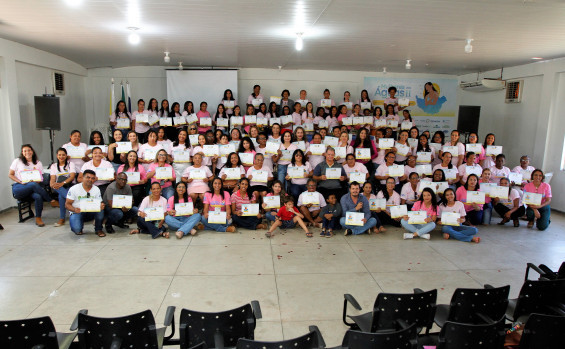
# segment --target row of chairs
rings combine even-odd
[[[565,279],[560,278],[560,272],[550,274],[545,268],[528,265],[525,282],[517,299],[508,301],[509,286],[495,288],[488,285],[483,289],[456,289],[449,305],[436,305],[437,290],[425,291],[417,289],[411,294],[379,293],[371,312],[353,316],[347,316],[348,303],[358,310],[363,310],[355,298],[348,294],[344,295],[343,321],[350,328],[344,336],[341,348],[414,348],[425,345],[433,345],[441,349],[480,348],[502,348],[505,336],[506,320],[525,323],[520,349],[549,348],[564,348],[559,340],[565,327]],[[157,327],[151,310],[119,318],[105,318],[90,316],[85,309],[79,312],[71,327],[73,333],[65,334],[57,333],[50,317],[0,322],[0,348],[36,349],[65,348],[160,348],[164,346],[176,346],[182,348],[218,348],[235,347],[243,349],[284,349],[325,348],[325,341],[316,326],[311,326],[308,333],[298,338],[277,342],[261,342],[253,340],[256,321],[262,317],[259,302],[253,301],[243,306],[223,312],[211,313],[182,309],[180,313],[179,339],[173,339],[175,332],[175,307],[168,307],[163,327]],[[539,280],[527,280],[530,270],[541,272]],[[442,328],[439,334],[429,334],[433,323]],[[565,261],[560,270],[565,269]],[[73,341],[78,334],[78,342]],[[170,334],[166,335],[168,327]]]

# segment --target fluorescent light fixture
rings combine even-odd
[[[472,39],[467,39],[466,42],[465,49],[465,53],[472,53],[473,49],[473,45],[472,47],[471,42],[474,40]]]
[[[411,61],[409,58],[406,63],[405,68],[408,70],[410,70],[412,66],[411,65]]]
[[[297,51],[301,51],[303,48],[303,43],[302,34],[304,33],[297,33],[296,44],[295,42],[295,47]]]
[[[535,60],[541,60],[544,58],[540,57],[533,57],[530,59]]]

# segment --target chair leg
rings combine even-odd
[[[24,222],[28,219],[32,218],[35,216],[33,211],[31,208],[31,202],[29,201],[18,201],[18,207],[19,223],[23,223]]]

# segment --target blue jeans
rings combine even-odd
[[[422,236],[422,235],[430,233],[436,226],[435,222],[431,222],[424,224],[412,224],[408,223],[408,221],[404,219],[402,219],[400,223],[407,230],[411,233],[417,233],[418,236]]]
[[[276,215],[277,213],[275,212],[267,211],[265,215],[267,220],[272,222],[276,221]]]
[[[55,192],[58,193],[58,197],[60,212],[60,219],[65,219],[67,210],[66,210],[65,206],[67,193],[68,193],[68,188],[62,187],[58,189],[54,189]]]
[[[84,222],[90,221],[94,219],[95,223],[95,231],[102,231],[102,224],[104,217],[104,211],[101,210],[100,212],[94,212],[74,213],[70,214],[69,223],[72,231],[76,234],[83,232]]]
[[[35,208],[35,217],[41,217],[43,208],[43,201],[51,201],[52,199],[41,185],[41,184],[34,182],[30,182],[25,184],[16,183],[12,185],[12,190],[14,197],[18,200],[25,200],[30,197],[33,199]]]
[[[550,222],[550,206],[548,205],[538,209],[538,210],[540,214],[540,218],[536,220],[536,227],[540,230],[546,230],[549,226]],[[532,222],[535,218],[535,217],[533,209],[532,209],[528,207],[526,211],[527,220]]]
[[[491,223],[491,220],[493,208],[492,203],[488,203],[483,205],[483,218],[482,220],[483,224],[488,225],[492,224]]]
[[[472,210],[467,212],[467,219],[470,223],[474,225],[478,225],[482,223],[483,221],[483,210],[475,211],[477,210]],[[491,210],[492,212],[492,208],[491,206]]]
[[[467,242],[472,241],[473,236],[478,233],[478,229],[474,227],[464,226],[463,225],[457,226],[452,226],[444,225],[442,228],[442,233],[449,234],[450,237],[460,241]]]
[[[298,199],[301,193],[307,191],[307,189],[306,185],[302,185],[289,183],[290,189],[290,193],[294,198]]]
[[[168,200],[168,199],[174,195],[174,187],[172,186],[168,186],[170,187],[163,188],[162,191],[161,196]]]
[[[322,220],[322,227],[325,229],[334,230],[336,226],[339,222],[339,217],[333,217],[330,219],[323,217]]]
[[[164,230],[164,228],[158,228],[158,227],[155,223],[159,222],[157,221],[147,221],[143,218],[142,217],[138,217],[137,221],[137,225],[139,229],[140,233],[146,233],[151,234],[152,238],[154,239],[160,236],[161,234]]]
[[[341,226],[345,229],[351,229],[354,235],[358,235],[363,233],[376,226],[377,222],[375,218],[372,218],[372,217],[368,219],[364,226],[360,227],[361,226],[351,226],[345,225],[345,217],[341,217],[339,221]]]
[[[228,224],[220,224],[208,223],[208,220],[203,216],[202,215],[201,221],[204,225],[206,229],[207,230],[211,230],[219,232],[226,232],[226,230],[228,226]]]
[[[277,178],[281,181],[282,185],[282,186],[286,191],[287,187],[286,177],[288,165],[282,165],[278,164],[277,167]]]
[[[182,231],[184,235],[188,235],[193,228],[201,221],[201,214],[197,213],[190,216],[177,216],[179,217],[169,215],[165,216],[165,221],[169,228],[179,231]]]
[[[115,208],[111,208],[109,206],[105,207],[105,213],[107,220],[106,224],[115,225],[120,224],[118,223],[123,222],[124,219],[133,217],[137,217],[138,212],[138,208],[134,206],[131,209],[124,213],[121,209]]]

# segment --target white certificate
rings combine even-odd
[[[443,211],[441,215],[441,224],[443,225],[458,226],[460,225],[459,221],[460,217],[460,214],[455,212],[447,212]]]
[[[141,114],[137,114],[135,119],[136,123],[148,123],[149,121],[149,116],[148,114],[140,113]]]
[[[470,166],[466,165],[465,169],[465,173],[467,176],[471,174],[475,174],[476,175],[480,178],[480,177],[482,174],[482,167],[478,166]]]
[[[313,132],[314,130],[314,124],[310,122],[307,122],[302,125],[304,129],[305,132]]]
[[[306,145],[305,141],[297,141],[292,143],[292,144],[296,145],[298,149],[301,149],[304,153],[306,150]]]
[[[305,105],[310,101],[306,99],[302,100],[304,99],[300,99],[296,100],[296,102],[301,104],[302,108],[303,107],[307,106]]]
[[[423,224],[427,223],[425,221],[427,217],[427,212],[425,211],[409,211],[411,212],[407,212],[409,217],[408,222],[410,224]]]
[[[116,148],[116,153],[119,154],[127,153],[132,150],[132,147],[131,142],[116,142],[117,147]]]
[[[502,146],[498,146],[489,145],[486,149],[486,156],[496,156],[502,153]]]
[[[195,146],[199,144],[198,142],[199,134],[195,134],[193,135],[189,135],[189,139],[190,143],[191,146]]]
[[[219,146],[216,144],[210,145],[206,144],[202,146],[204,155],[209,157],[218,156],[220,155],[219,150]]]
[[[34,182],[38,182],[42,181],[42,177],[39,170],[24,170],[19,173],[20,175],[20,179],[22,183]]]
[[[224,100],[222,101],[225,108],[229,109],[233,109],[235,106],[235,100]]]
[[[387,119],[387,127],[389,127],[393,129],[399,128],[398,127],[398,121],[389,119],[388,121]]]
[[[521,169],[520,171],[522,175],[523,181],[531,181],[531,179],[532,171],[526,170]]]
[[[226,180],[239,180],[241,177],[241,169],[238,167],[234,168],[224,168],[223,171],[226,176]]]
[[[516,185],[520,185],[522,183],[523,179],[522,173],[519,173],[511,172],[508,177],[509,181],[515,183]]]
[[[155,169],[155,178],[161,180],[166,180],[171,179],[173,178],[172,173],[172,167],[158,167],[156,168]]]
[[[336,158],[345,159],[347,154],[346,153],[347,148],[345,147],[336,147],[334,148],[335,152],[335,156]]]
[[[98,180],[113,180],[114,178],[114,171],[113,167],[106,168],[102,168],[100,167],[95,169],[96,176]]]
[[[320,120],[318,123],[318,128],[322,129],[324,128],[328,128],[329,124],[327,120]]]
[[[407,156],[408,154],[411,150],[409,146],[401,144],[402,143],[397,142],[396,141],[395,146],[397,150],[397,154],[403,156]]]
[[[86,150],[82,147],[78,146],[73,146],[71,145],[66,147],[67,152],[68,156],[69,156],[74,159],[80,159],[85,156],[85,154]]]
[[[287,172],[288,176],[292,179],[296,179],[303,178],[305,177],[305,171],[303,167],[300,167],[290,166],[287,168]]]
[[[320,106],[324,108],[328,108],[331,107],[331,99],[321,99],[320,104]]]
[[[91,150],[91,151],[95,148],[97,147],[101,149],[103,153],[107,153],[107,146],[105,145],[89,145],[87,149]]]
[[[256,204],[250,203],[252,204],[242,204],[241,210],[242,212],[242,216],[257,216],[259,213],[259,204],[255,203]]]
[[[377,209],[386,210],[386,199],[384,198],[377,198],[375,199],[369,199],[370,210],[373,211],[377,211]]]
[[[485,193],[486,196],[490,196],[490,192],[491,188],[495,187],[496,185],[496,183],[480,183],[480,190]]]
[[[401,130],[410,130],[412,128],[413,124],[411,121],[403,121],[401,124]]]
[[[373,126],[376,128],[385,128],[387,124],[385,119],[375,119],[373,123]]]
[[[281,97],[273,96],[271,96],[270,99],[270,103],[274,102],[277,104],[275,105],[280,105],[281,99]]]
[[[449,188],[449,185],[447,181],[443,182],[434,182],[437,184],[437,188],[436,193],[440,194],[444,193],[445,190]]]
[[[194,114],[187,115],[186,118],[188,124],[193,124],[198,122],[198,118],[196,114],[192,113]]]
[[[293,123],[293,119],[292,115],[285,115],[281,117],[281,123],[284,125],[288,124],[292,124]]]
[[[255,125],[257,123],[257,119],[256,115],[247,115],[244,117],[244,121],[245,125]]]
[[[204,169],[200,168],[196,169],[194,167],[189,173],[190,178],[194,179],[198,179],[202,180],[202,179],[206,178],[206,174]]]
[[[371,102],[361,102],[360,105],[362,110],[369,109],[371,109]]]
[[[130,122],[129,118],[120,118],[122,117],[116,119],[117,124],[116,127],[116,128],[121,129],[129,129],[130,127]]]
[[[209,211],[208,216],[208,223],[225,225],[227,221],[227,213],[224,211]]]
[[[364,184],[364,183],[366,180],[366,175],[365,173],[357,172],[351,172],[349,175],[349,181],[352,182],[357,182],[360,184]]]
[[[368,148],[356,148],[355,151],[355,158],[359,160],[366,160],[371,159],[370,149]]]
[[[406,107],[410,105],[410,99],[408,98],[399,98],[398,101],[398,105],[401,107]]]
[[[263,198],[263,202],[266,204],[266,208],[269,209],[276,208],[280,208],[281,206],[280,200],[280,196],[267,196]]]
[[[173,158],[175,163],[183,163],[190,162],[190,151],[186,150],[174,150],[173,153]]]
[[[353,121],[352,124],[355,125],[363,125],[364,123],[364,117],[353,117]]]
[[[265,153],[270,154],[278,154],[278,151],[280,147],[280,144],[275,142],[269,141],[266,144]]]
[[[389,149],[393,148],[395,143],[394,138],[382,138],[380,139],[379,140],[379,149]]]
[[[353,117],[346,117],[342,119],[342,124],[345,125],[349,126],[353,125]]]
[[[388,167],[388,172],[389,176],[394,177],[400,177],[404,176],[404,165],[393,165]]]
[[[268,118],[264,117],[257,117],[256,121],[257,123],[257,125],[266,125],[264,126],[268,125],[268,120],[269,122]]]
[[[271,126],[275,124],[279,124],[279,126],[281,122],[281,118],[279,117],[271,117],[269,120],[269,125]]]
[[[484,192],[476,191],[467,191],[467,201],[466,199],[467,204],[475,203],[476,204],[485,204],[485,194]]]
[[[508,199],[508,197],[509,187],[501,186],[492,186],[494,187],[490,188],[489,196],[492,198]]]
[[[466,151],[468,152],[472,152],[478,155],[481,154],[482,150],[482,145],[477,143],[473,144],[466,144]]]
[[[218,117],[216,120],[216,125],[219,127],[228,127],[229,125],[229,120],[228,118]]]
[[[252,104],[257,110],[261,104],[262,102],[263,104],[263,99],[259,98],[260,99],[252,99],[251,105]]]
[[[143,155],[144,160],[149,160],[154,161],[157,153],[160,149],[145,149]]]
[[[101,199],[95,198],[81,198],[79,202],[79,207],[81,211],[82,212],[100,212],[101,210]]]
[[[220,145],[219,146],[219,152],[221,156],[226,156],[233,152],[235,152],[235,145],[231,143],[228,144]]]
[[[303,195],[303,199],[302,202],[304,205],[309,204],[319,205],[320,203],[319,197],[319,193],[315,192],[305,192],[301,195]]]
[[[155,114],[151,114],[148,118],[148,122],[151,126],[159,122],[159,116]]]
[[[371,116],[364,116],[364,124],[368,125],[372,125],[373,121],[373,117]]]
[[[414,138],[408,138],[407,143],[408,141],[409,146],[412,148],[417,148],[418,142],[419,142],[418,139]]]
[[[324,138],[324,142],[323,142],[326,146],[337,147],[339,143],[339,139],[336,137],[331,136],[327,136]]]
[[[199,120],[199,125],[202,127],[207,127],[212,126],[212,121],[211,117],[201,117]]]
[[[342,169],[340,168],[326,168],[325,174],[327,179],[338,179],[341,177],[341,173]]]
[[[391,218],[401,218],[408,214],[407,207],[407,205],[398,205],[394,206],[391,206],[390,208]]]
[[[432,168],[431,164],[425,164],[423,165],[416,165],[416,172],[417,172],[419,176],[426,175],[432,175]]]
[[[243,117],[241,116],[232,116],[230,120],[231,120],[232,127],[233,126],[239,126],[243,125]]]
[[[252,181],[257,182],[263,183],[267,183],[268,179],[268,171],[262,170],[253,170],[252,173]]]
[[[181,115],[179,116],[177,116],[173,117],[173,122],[175,126],[180,125],[186,125],[186,120],[185,116]]]
[[[435,193],[437,193],[437,189],[438,187],[437,182],[433,182],[428,180],[421,180],[419,183],[418,187],[418,191],[421,193],[425,188],[429,188]]]
[[[431,157],[432,153],[430,152],[417,152],[417,158],[416,162],[419,163],[430,163],[431,161]]]
[[[449,152],[452,156],[452,157],[456,157],[459,156],[458,150],[458,146],[443,146],[442,150],[445,154],[445,152]],[[462,153],[461,155],[463,155]]]
[[[363,221],[364,217],[364,213],[362,212],[346,212],[346,218],[345,225],[352,226],[362,226],[364,225]]]
[[[174,207],[175,207],[175,216],[185,216],[192,215],[194,212],[194,207],[193,202],[186,202],[182,203],[176,203]]]
[[[112,198],[112,208],[118,208],[118,209],[123,207],[128,208],[132,208],[133,196],[129,195],[120,195],[114,194]]]
[[[253,153],[238,153],[239,157],[241,161],[244,165],[253,165]]]
[[[239,140],[233,140],[229,142],[229,144],[233,144],[236,150],[239,146],[240,142]],[[235,150],[234,151],[235,153]]]
[[[168,117],[161,117],[159,120],[160,127],[161,126],[173,126],[172,122],[172,118]]]
[[[431,149],[433,149],[434,153],[437,154],[442,147],[443,146],[439,143],[431,143],[429,144]]]
[[[326,150],[326,146],[323,144],[311,144],[309,148],[309,150],[312,154],[313,155],[320,155],[324,154]]]
[[[448,180],[455,180],[457,176],[458,172],[455,168],[451,168],[453,169],[442,169],[445,175],[445,178]]]
[[[127,184],[131,185],[134,184],[139,184],[140,180],[140,172],[134,172],[124,171],[124,172],[127,176]]]
[[[541,205],[542,201],[542,194],[537,193],[525,192],[524,191],[523,202],[528,205],[533,205],[537,206]]]
[[[351,102],[343,102],[342,104],[346,106],[347,110],[352,110],[353,106],[353,103]]]
[[[164,218],[164,211],[162,207],[149,207],[144,209],[144,212],[147,216],[145,218],[146,221],[154,221],[163,220]]]

